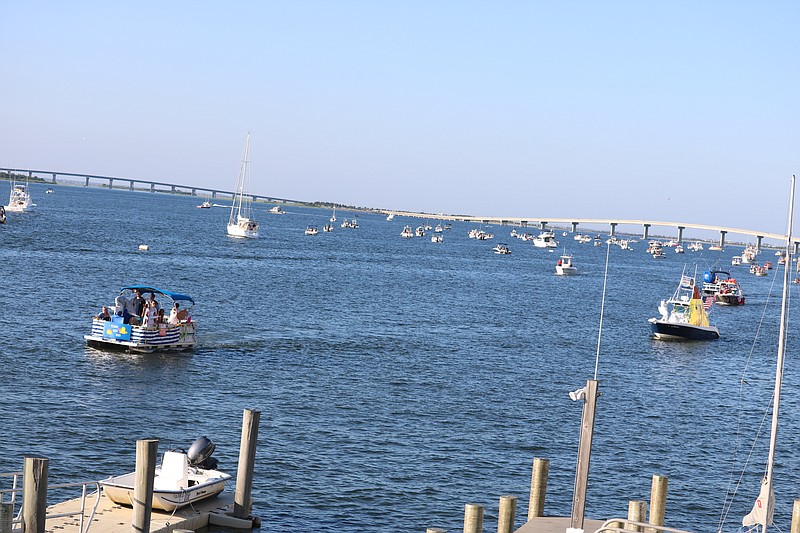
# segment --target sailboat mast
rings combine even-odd
[[[765,532],[771,517],[769,511],[772,506],[773,492],[773,473],[777,439],[778,421],[782,384],[785,348],[787,313],[787,298],[789,279],[789,273],[792,263],[792,257],[791,253],[795,183],[795,176],[793,175],[791,181],[790,203],[785,256],[781,312],[780,330],[779,335],[772,417],[769,453],[765,481],[766,494],[768,499],[766,507],[767,511],[762,522],[762,528]]]

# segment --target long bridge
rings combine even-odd
[[[187,194],[193,196],[201,195],[215,198],[233,198],[235,192],[211,188],[176,184],[140,179],[94,175],[88,174],[24,169],[0,168],[0,174],[8,173],[9,177],[11,173],[26,175],[30,178],[42,179],[47,182],[55,184],[59,181],[72,183],[76,180],[88,188],[92,183],[109,189],[114,188],[115,181],[119,184],[126,184],[130,191],[143,190],[155,193]],[[246,194],[254,201],[260,201],[280,203],[303,203],[294,200],[253,194]],[[48,177],[43,179],[42,174]]]
[[[455,215],[379,210],[387,214],[391,213],[401,216],[440,220],[452,220],[527,227],[532,226],[545,230],[550,224],[570,226],[573,233],[577,232],[580,225],[604,225],[609,227],[609,235],[614,236],[620,226],[632,226],[642,228],[642,239],[649,239],[651,228],[658,227],[673,228],[676,232],[675,237],[678,242],[683,241],[685,229],[694,229],[719,233],[719,246],[724,247],[728,235],[738,235],[755,238],[757,248],[761,248],[763,239],[785,241],[785,235],[760,231],[700,224],[644,220],[608,219],[514,217],[480,217],[465,215]],[[86,187],[95,184],[101,187],[114,188],[114,183],[127,184],[126,188],[132,191],[136,190],[197,196],[199,192],[203,196],[232,198],[235,192],[211,188],[177,184],[139,179],[54,171],[5,168],[0,167],[0,175],[5,174],[10,177],[12,173],[42,180],[55,184],[59,182],[74,183],[76,179]],[[303,201],[253,194],[247,194],[254,201],[281,203],[308,203]],[[793,239],[796,254],[800,246],[800,238]]]

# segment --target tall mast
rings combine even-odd
[[[789,278],[789,273],[792,263],[791,247],[792,243],[793,216],[795,183],[795,176],[793,175],[791,181],[790,203],[785,256],[781,312],[780,331],[779,335],[772,417],[770,444],[768,460],[764,486],[767,500],[766,505],[767,510],[762,521],[762,531],[766,531],[771,518],[769,511],[773,506],[773,473],[777,439],[778,421],[782,384],[785,348],[787,312],[787,298]]]

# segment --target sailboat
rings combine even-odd
[[[252,219],[250,205],[250,198],[247,191],[250,183],[249,163],[250,149],[250,133],[248,132],[244,149],[240,170],[234,195],[234,199],[227,228],[227,235],[238,238],[257,238],[259,235],[259,224]]]
[[[334,204],[333,208],[333,212],[331,217],[329,220],[331,223],[336,222],[336,207]]]
[[[743,518],[742,523],[743,527],[755,527],[764,532],[773,524],[774,498],[773,482],[775,455],[777,440],[778,419],[780,406],[787,332],[788,306],[787,302],[789,282],[789,271],[791,263],[795,178],[793,174],[791,181],[789,216],[785,255],[787,261],[784,267],[780,328],[778,342],[775,380],[772,405],[772,415],[769,450],[765,475],[762,480],[760,492],[751,512]]]

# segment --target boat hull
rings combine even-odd
[[[571,267],[557,266],[556,269],[556,274],[559,275],[576,275],[577,273],[577,268],[575,267]]]
[[[196,322],[183,323],[176,326],[167,327],[162,330],[155,328],[148,329],[140,326],[130,326],[130,339],[111,338],[103,332],[109,321],[94,319],[92,326],[92,333],[84,336],[85,341],[91,346],[102,348],[108,348],[140,353],[151,353],[157,351],[171,351],[192,350],[196,344]]]
[[[719,305],[726,306],[734,306],[743,305],[745,302],[745,297],[740,295],[730,294],[721,294],[719,293],[715,295],[715,303]]]
[[[241,227],[237,224],[229,224],[227,228],[227,234],[232,237],[237,238],[258,238],[259,234],[258,230],[249,230]]]
[[[712,340],[719,339],[719,333],[717,328],[713,326],[698,326],[682,323],[674,323],[661,320],[650,319],[651,328],[654,338],[664,340]]]
[[[160,510],[170,512],[188,505],[217,496],[224,490],[226,481],[232,476],[219,472],[215,473],[220,475],[193,485],[185,489],[168,490],[162,489],[154,489],[152,499],[152,508]],[[103,490],[110,500],[120,505],[131,506],[134,498],[134,472],[120,476],[113,477],[100,481]]]

